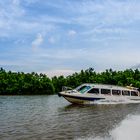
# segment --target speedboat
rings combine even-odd
[[[139,88],[137,88],[130,86],[125,87],[112,85],[98,84],[87,83],[83,84],[74,89],[69,89],[66,87],[64,87],[62,91],[58,93],[58,95],[63,97],[68,101],[71,103],[78,104],[91,104],[98,101],[105,102],[125,102],[126,100],[131,101],[140,101],[140,93],[138,89]]]

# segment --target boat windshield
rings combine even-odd
[[[84,93],[90,89],[92,87],[88,86],[84,86],[80,87],[77,91],[81,92],[79,93]]]

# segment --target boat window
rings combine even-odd
[[[109,94],[110,96],[111,92],[110,89],[101,89],[101,94]]]
[[[92,87],[88,86],[84,86],[79,89],[77,90],[81,93],[84,93],[90,89]]]
[[[131,96],[138,96],[138,92],[135,91],[131,91]]]
[[[112,95],[121,95],[121,91],[119,90],[112,90]]]
[[[92,93],[99,94],[99,89],[97,88],[92,88],[92,89],[88,91],[88,93]]]
[[[122,95],[126,96],[130,96],[130,91],[124,90],[122,91]]]
[[[80,91],[86,87],[87,86],[83,86],[78,89],[76,90],[79,91]]]

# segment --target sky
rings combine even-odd
[[[114,70],[121,70],[135,66],[140,64],[140,0],[0,0],[0,66],[7,70],[19,72],[32,72],[45,73],[50,76],[59,75],[67,75],[91,67],[98,71],[103,71],[110,68]]]

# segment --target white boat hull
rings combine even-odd
[[[78,94],[72,93],[73,94],[62,92],[58,93],[65,98],[65,99],[71,103],[76,104],[90,104],[98,101],[105,102],[115,102],[122,103],[128,101],[137,101],[135,102],[140,101],[140,97],[136,97],[124,96],[120,96],[104,95],[94,95],[86,94],[82,94],[76,93]]]

